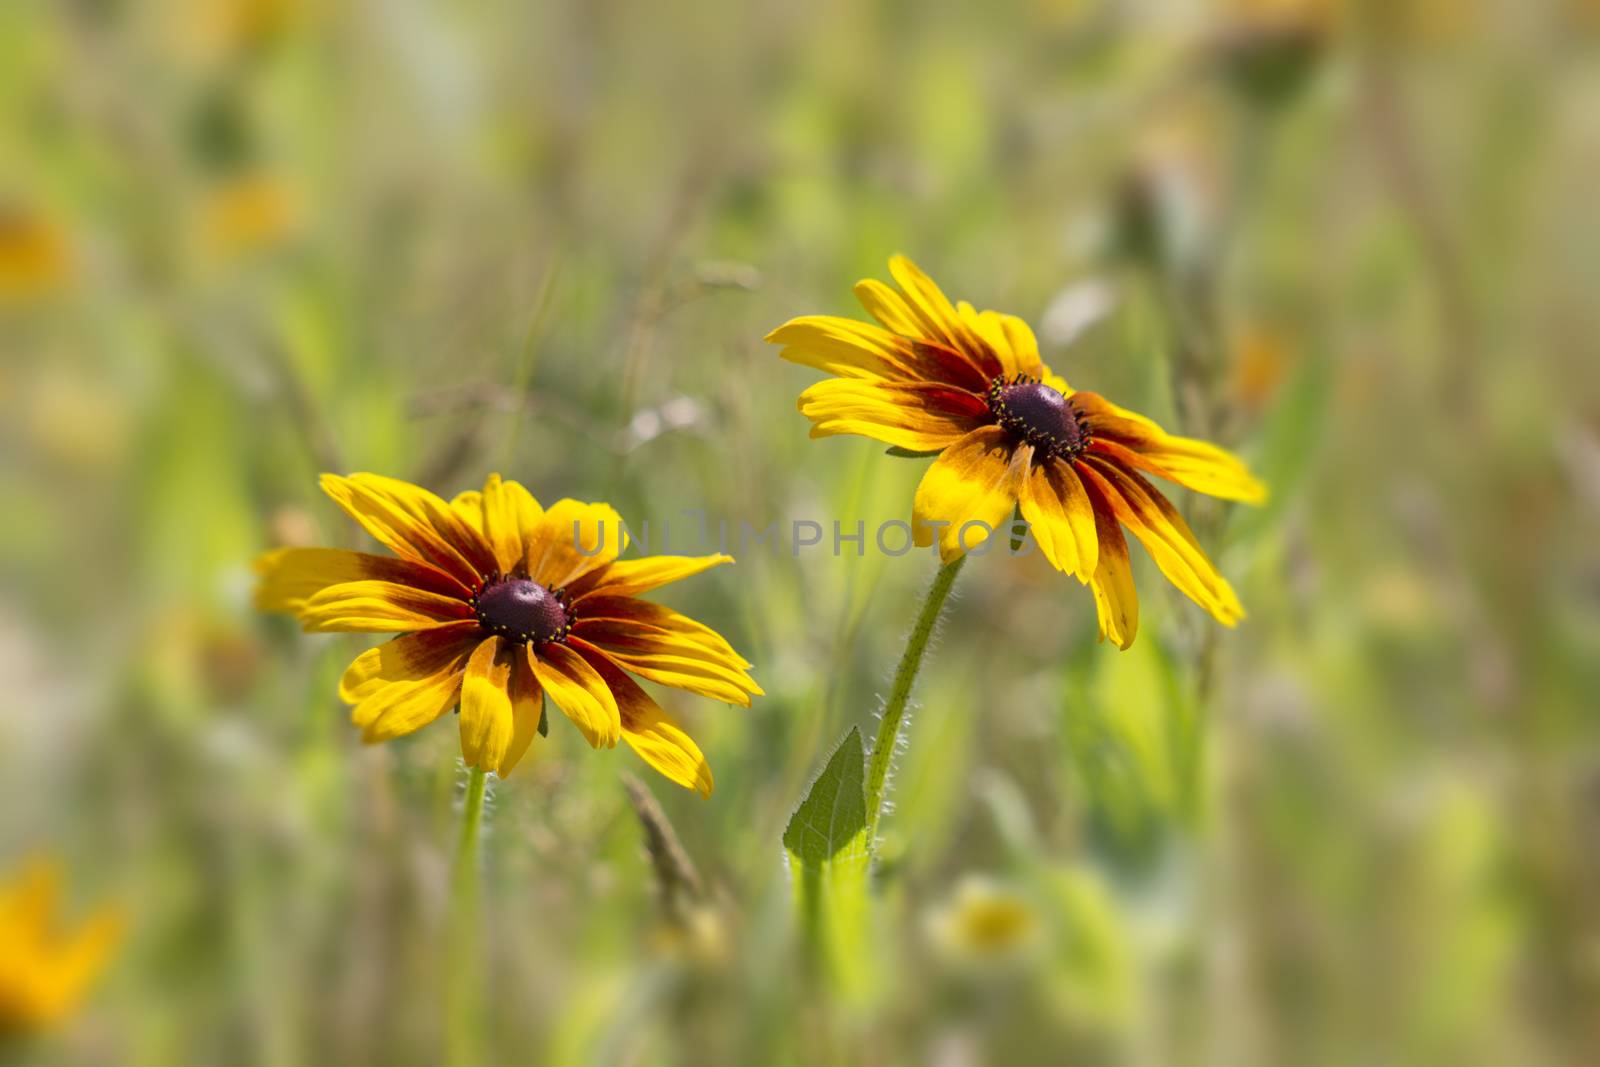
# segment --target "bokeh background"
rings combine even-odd
[[[905,250],[956,296],[1025,316],[1068,381],[1240,450],[1274,487],[1266,508],[1217,507],[1174,493],[1251,611],[1237,631],[1220,631],[1140,561],[1144,627],[1131,652],[1096,645],[1091,597],[1036,558],[969,563],[919,694],[887,819],[872,928],[846,973],[816,973],[797,944],[781,831],[810,778],[849,725],[867,732],[932,560],[762,549],[658,596],[728,633],[768,692],[748,711],[656,690],[693,727],[718,776],[709,802],[654,777],[624,749],[593,754],[565,723],[489,800],[482,1026],[457,1059],[555,1064],[812,1063],[1578,1064],[1600,1062],[1600,701],[1600,8],[1588,0],[1206,5],[1119,0],[759,3],[12,0],[0,6],[0,874],[43,852],[65,864],[73,913],[117,901],[128,931],[104,978],[74,1017],[22,1053],[40,1063],[435,1063],[446,1053],[448,879],[462,776],[452,722],[382,748],[362,748],[333,688],[363,637],[311,636],[251,611],[251,557],[277,544],[360,544],[359,533],[314,487],[319,471],[378,470],[452,494],[497,469],[541,496],[608,500],[636,521],[702,508],[733,523],[904,519],[922,465],[855,438],[810,442],[793,398],[816,374],[780,362],[761,336],[793,314],[855,312],[848,286]],[[680,845],[650,854],[640,813]]]

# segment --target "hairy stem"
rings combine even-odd
[[[486,772],[473,767],[468,778],[452,878],[448,955],[447,1020],[448,1062],[454,1067],[468,1067],[481,1062],[482,1002],[482,969],[478,845],[486,788]]]
[[[868,841],[875,840],[883,805],[887,778],[905,711],[928,644],[945,602],[966,557],[962,555],[939,569],[928,592],[894,676],[893,684],[880,721],[867,769],[866,798]]]

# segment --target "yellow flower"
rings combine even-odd
[[[0,1036],[25,1034],[40,1031],[62,1020],[76,1007],[95,978],[101,973],[121,934],[121,918],[111,909],[102,909],[74,931],[62,930],[57,913],[61,882],[59,867],[46,860],[34,860],[11,883],[0,885]]]
[[[0,202],[0,301],[37,298],[57,288],[71,274],[71,254],[67,235],[62,228],[42,216]]]
[[[985,877],[968,875],[962,879],[951,900],[928,916],[927,928],[936,947],[953,961],[976,964],[1010,961],[1022,956],[1039,941],[1042,929],[1039,913],[1030,900],[1016,891]]]
[[[206,251],[227,258],[244,256],[272,248],[292,233],[299,219],[300,203],[295,190],[286,182],[270,174],[256,173],[234,177],[210,191],[200,207],[200,234]]]
[[[624,740],[651,766],[673,781],[709,796],[713,777],[698,746],[626,673],[744,707],[761,691],[746,671],[749,666],[717,632],[661,605],[637,599],[638,594],[733,560],[729,556],[616,558],[627,544],[620,517],[610,506],[563,499],[545,510],[522,485],[490,474],[482,492],[464,492],[448,503],[418,486],[371,474],[322,477],[323,489],[395,557],[324,548],[284,548],[260,558],[259,608],[293,613],[307,632],[397,632],[403,635],[364,653],[346,670],[339,687],[368,743],[411,734],[459,704],[462,752],[467,764],[505,776],[518,764],[542,726],[542,695],[548,695],[596,748]]]
[[[978,546],[1018,508],[1050,564],[1092,587],[1102,636],[1126,649],[1137,634],[1138,606],[1123,525],[1144,545],[1165,576],[1224,625],[1234,625],[1244,614],[1236,595],[1199,546],[1179,512],[1140,471],[1221,498],[1259,502],[1266,492],[1233,455],[1205,442],[1169,435],[1153,422],[1090,392],[1076,392],[1041,362],[1033,331],[1019,318],[952,302],[908,258],[895,256],[889,266],[898,289],[868,278],[856,284],[855,294],[879,325],[831,316],[796,317],[766,338],[783,346],[783,358],[837,375],[803,391],[798,407],[812,422],[811,437],[859,434],[905,450],[938,456],[921,481],[913,504],[914,543],[925,547],[937,541],[946,564]]]

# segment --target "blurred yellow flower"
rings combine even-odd
[[[1275,394],[1293,364],[1293,353],[1288,339],[1274,328],[1261,324],[1246,324],[1240,331],[1232,347],[1232,392],[1239,406],[1246,411],[1259,411]]]
[[[1091,586],[1102,636],[1127,649],[1137,632],[1138,606],[1128,550],[1119,522],[1134,533],[1170,581],[1223,624],[1232,626],[1245,614],[1234,592],[1199,546],[1182,517],[1140,470],[1217,497],[1259,503],[1266,491],[1236,457],[1208,443],[1167,434],[1158,425],[1091,392],[1076,392],[1041,362],[1033,331],[1019,317],[953,304],[910,259],[896,255],[889,264],[898,289],[870,279],[859,282],[854,292],[879,325],[831,316],[796,317],[767,336],[787,359],[836,375],[803,391],[798,408],[813,422],[811,437],[858,434],[913,452],[937,456],[914,495],[913,532],[916,545],[938,544],[946,564],[981,545],[1018,508],[1051,565]]]
[[[59,286],[69,276],[71,265],[69,241],[63,228],[41,215],[0,203],[0,301],[34,298]]]
[[[619,516],[609,505],[564,499],[545,510],[522,485],[490,474],[482,492],[464,492],[448,503],[419,486],[371,474],[322,477],[323,489],[395,556],[386,557],[336,549],[282,548],[260,558],[259,608],[294,613],[307,632],[395,632],[404,634],[359,656],[345,673],[339,687],[367,741],[376,742],[412,733],[459,704],[462,752],[468,765],[506,776],[544,728],[541,697],[547,694],[596,748],[624,740],[651,766],[677,784],[710,795],[712,774],[695,742],[624,672],[743,707],[762,692],[746,671],[749,666],[716,631],[660,605],[637,599],[636,595],[733,560],[729,556],[617,558],[628,542]]]
[[[210,191],[202,203],[199,223],[201,239],[207,251],[228,258],[241,256],[271,248],[292,233],[299,219],[299,199],[292,187],[280,177],[270,174],[254,173],[234,177]]]
[[[1042,926],[1037,908],[1025,896],[986,877],[968,876],[961,881],[950,901],[929,915],[927,929],[935,947],[953,961],[964,963],[995,963],[1016,959],[1039,942]]]
[[[121,918],[113,909],[103,908],[74,931],[63,930],[57,914],[62,882],[58,866],[49,860],[35,859],[9,884],[0,884],[0,1036],[30,1034],[56,1025],[72,1012],[103,969],[121,934]]]
[[[287,29],[301,13],[302,0],[192,0],[181,13],[179,25],[173,27],[191,51],[204,55],[227,56],[259,45]]]

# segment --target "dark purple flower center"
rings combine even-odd
[[[528,578],[507,578],[489,582],[472,601],[478,618],[484,630],[520,643],[530,641],[537,643],[564,640],[571,627],[571,618],[562,595]]]
[[[1051,456],[1074,458],[1088,446],[1090,436],[1084,417],[1063,394],[1046,384],[1023,377],[1010,380],[999,378],[992,383],[989,393],[989,406],[999,425],[1020,439]]]

